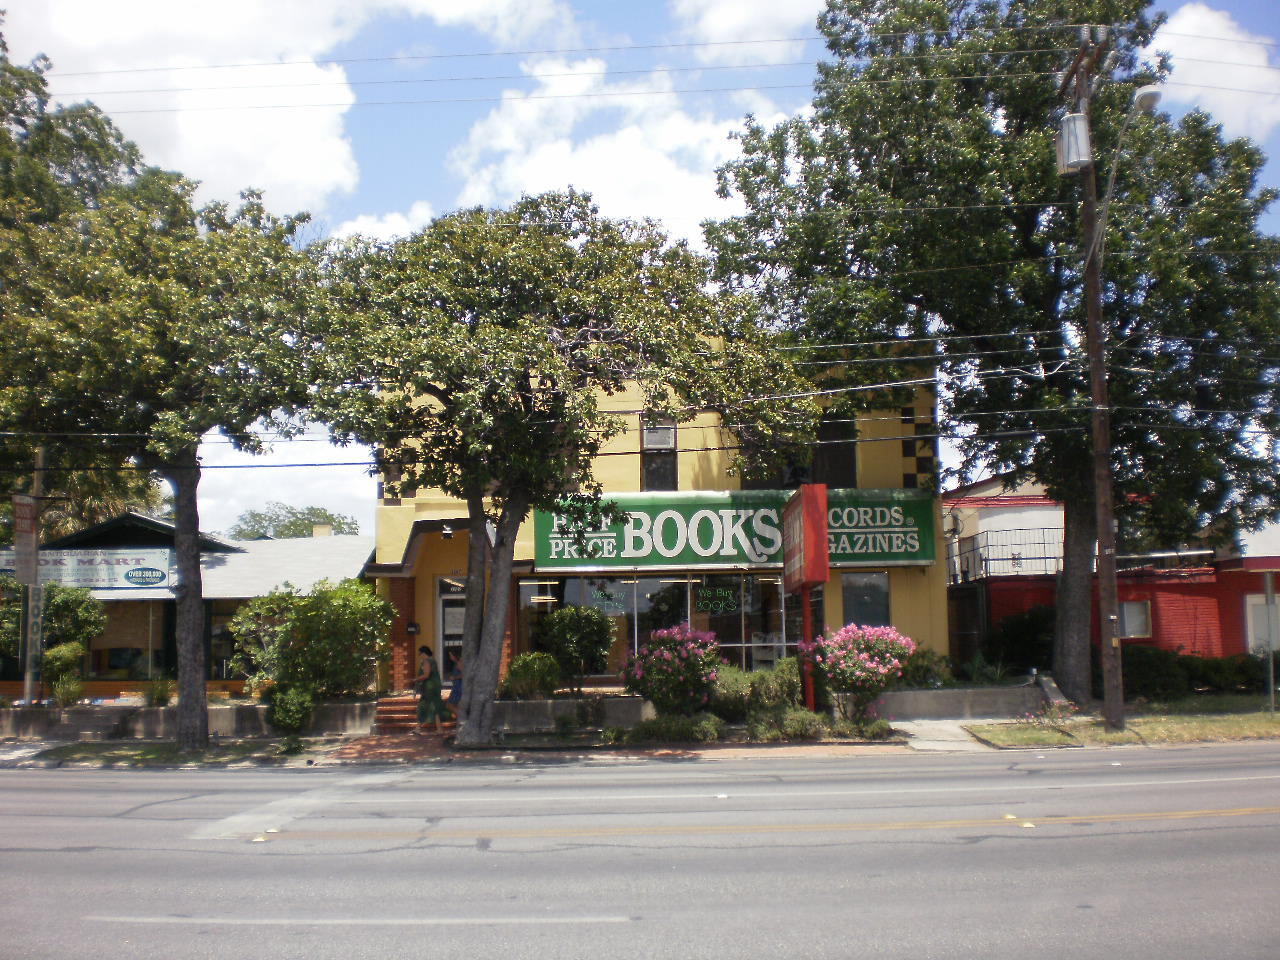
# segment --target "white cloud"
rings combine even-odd
[[[1174,69],[1171,81],[1164,87],[1167,99],[1183,105],[1202,107],[1221,123],[1229,136],[1244,135],[1263,142],[1280,127],[1280,73],[1269,58],[1276,38],[1247,32],[1227,13],[1199,2],[1185,4],[1174,13],[1155,38],[1151,49],[1170,52]]]
[[[696,50],[700,60],[710,63],[748,64],[777,61],[798,56],[803,48],[803,43],[745,43],[741,41],[790,39],[815,35],[815,25],[818,14],[825,8],[825,0],[791,0],[787,3],[776,0],[669,0],[672,17],[681,24],[685,34],[698,42],[713,44]]]
[[[379,216],[369,215],[362,215],[342,223],[331,231],[331,236],[340,239],[358,235],[375,240],[388,240],[409,235],[421,229],[431,222],[435,215],[430,204],[424,201],[420,201],[413,204],[407,213],[393,212]]]
[[[363,446],[336,447],[326,441],[323,434],[308,434],[298,440],[275,442],[268,452],[257,456],[238,452],[220,436],[210,433],[201,449],[202,469],[199,493],[201,528],[206,531],[227,531],[246,510],[263,509],[268,502],[277,501],[297,507],[319,506],[358,519],[362,533],[371,534],[374,529],[373,513],[377,502],[376,479],[368,475],[366,467],[339,464],[372,462],[371,450]],[[283,464],[326,464],[312,467],[290,467]]]
[[[413,12],[427,15],[443,26],[469,26],[494,38],[499,44],[512,44],[536,35],[553,37],[558,45],[566,45],[575,41],[576,31],[572,14],[566,3],[556,0],[400,0],[404,7]]]
[[[592,193],[606,216],[657,219],[674,236],[699,242],[701,220],[737,213],[737,205],[715,197],[714,169],[735,155],[738,147],[727,136],[742,124],[738,116],[723,118],[688,111],[671,89],[669,76],[657,74],[648,79],[612,84],[599,74],[605,67],[598,59],[573,62],[547,61],[524,65],[531,75],[545,74],[538,87],[529,93],[507,92],[501,105],[473,127],[467,142],[452,153],[451,163],[466,180],[458,201],[463,205],[503,205],[523,195],[571,186]]]
[[[378,15],[397,14],[428,18],[441,26],[473,28],[505,44],[544,34],[561,42],[573,36],[573,18],[562,0],[217,0],[129,0],[110,4],[97,0],[58,0],[17,4],[7,17],[4,30],[14,61],[23,62],[45,52],[55,63],[50,82],[55,96],[67,103],[90,98],[111,115],[126,135],[139,144],[149,163],[177,170],[202,183],[199,199],[234,200],[241,188],[261,188],[273,210],[322,212],[333,198],[354,191],[360,174],[344,121],[356,98],[343,67],[316,62]]]
[[[199,198],[233,200],[241,188],[253,187],[266,191],[267,202],[277,210],[321,209],[333,195],[353,191],[359,176],[354,154],[344,130],[344,118],[355,98],[342,67],[317,65],[314,58],[352,33],[362,23],[364,11],[349,8],[337,0],[281,0],[268,4],[245,0],[177,4],[164,0],[139,0],[125,5],[83,0],[61,0],[57,3],[24,5],[12,10],[5,29],[15,60],[25,60],[43,51],[52,58],[51,89],[62,101],[93,100],[142,148],[148,162],[175,169],[203,183]],[[265,63],[284,65],[213,68],[210,64]],[[286,105],[285,109],[259,109],[263,105]]]

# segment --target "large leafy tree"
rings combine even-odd
[[[671,245],[653,224],[613,221],[600,215],[587,196],[571,192],[529,197],[504,210],[473,209],[442,217],[419,234],[388,245],[356,243],[335,251],[327,272],[335,311],[325,358],[333,364],[320,399],[321,414],[338,434],[374,444],[391,491],[436,487],[468,504],[470,547],[464,653],[466,676],[459,743],[480,743],[490,739],[516,533],[533,508],[573,508],[583,517],[602,511],[602,492],[591,465],[606,443],[637,421],[618,402],[624,390],[645,410],[683,420],[704,409],[720,410],[731,427],[723,436],[743,470],[757,469],[770,455],[798,458],[814,415],[811,403],[767,399],[799,391],[796,378],[768,348],[747,299],[708,294],[706,264],[683,245]]]
[[[1170,64],[1141,58],[1157,27],[1143,0],[832,0],[819,20],[831,57],[819,67],[813,113],[768,129],[750,121],[742,135],[743,156],[721,170],[721,189],[744,200],[746,214],[708,227],[720,278],[732,289],[756,289],[778,321],[801,332],[818,359],[848,358],[822,346],[863,342],[862,359],[879,359],[882,380],[893,381],[903,358],[922,351],[905,337],[936,338],[924,353],[943,370],[965,470],[995,470],[1041,481],[1065,505],[1066,531],[1055,656],[1055,673],[1071,697],[1089,694],[1089,595],[1096,528],[1088,430],[1090,403],[1084,336],[1080,181],[1056,174],[1053,137],[1065,108],[1055,73],[1071,64],[1080,24],[1108,24],[1113,52],[1091,110],[1096,155],[1109,165],[1136,85],[1160,79]],[[1171,543],[1203,530],[1229,531],[1275,514],[1280,395],[1274,352],[1255,348],[1280,335],[1277,242],[1260,231],[1258,220],[1276,195],[1256,184],[1264,157],[1248,140],[1226,141],[1208,116],[1194,111],[1175,124],[1165,117],[1135,119],[1121,150],[1107,234],[1104,305],[1110,365],[1114,469],[1121,522]]]
[[[107,620],[104,603],[93,596],[91,590],[50,583],[45,586],[42,611],[43,619],[43,643],[46,648],[61,644],[77,644],[86,649],[105,628]],[[16,658],[19,652],[21,600],[21,585],[12,577],[0,574],[0,656]]]
[[[98,205],[104,194],[132,182],[141,163],[139,153],[93,104],[51,107],[44,78],[49,63],[42,58],[27,66],[10,62],[4,38],[0,35],[0,275],[6,279],[20,276],[31,239],[45,227],[73,220]],[[33,432],[11,423],[0,437],[0,474],[6,490],[30,491],[37,447],[43,448],[46,467],[43,486],[42,534],[55,537],[102,519],[118,508],[156,506],[155,482],[131,465],[117,463],[115,469],[100,457],[85,456],[83,438],[52,436]],[[7,496],[0,506],[0,542],[9,540],[10,511]]]
[[[3,356],[10,378],[0,390],[0,421],[33,432],[88,435],[83,451],[102,456],[109,466],[128,459],[142,471],[163,477],[174,491],[179,706],[178,741],[184,749],[199,748],[207,739],[202,598],[198,540],[199,442],[207,432],[219,429],[242,448],[254,450],[259,442],[250,429],[263,420],[284,422],[306,399],[302,325],[313,284],[309,258],[294,245],[295,231],[304,218],[275,218],[251,192],[235,212],[218,203],[196,210],[192,203],[193,185],[175,175],[146,169],[130,183],[105,191],[77,214],[26,232],[14,254],[18,269],[0,295],[4,323]]]
[[[249,510],[242,513],[227,533],[231,538],[245,540],[259,539],[266,537],[278,539],[303,538],[312,536],[315,525],[329,525],[335,535],[352,535],[360,533],[358,521],[353,517],[332,512],[319,506],[297,507],[273,500],[260,510]]]

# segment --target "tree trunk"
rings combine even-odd
[[[468,498],[469,531],[468,544],[468,561],[462,647],[463,669],[463,696],[459,707],[459,726],[465,725],[468,713],[468,700],[466,692],[473,687],[474,666],[478,661],[491,555],[483,497],[473,496]]]
[[[494,716],[493,705],[497,690],[510,596],[510,584],[516,536],[527,509],[525,503],[508,501],[498,519],[496,539],[493,550],[478,650],[474,662],[467,664],[468,673],[463,692],[463,703],[455,742],[461,746],[483,746],[492,742]]]
[[[178,465],[167,468],[164,474],[174,488],[174,546],[177,580],[174,590],[176,601],[176,637],[178,673],[177,742],[179,749],[190,752],[207,746],[208,724],[206,684],[207,674],[204,640],[204,612],[199,544],[199,523],[197,492],[200,475],[196,448],[192,447],[175,457]]]
[[[1064,503],[1064,536],[1063,565],[1057,581],[1055,634],[1053,668],[1054,678],[1065,696],[1078,703],[1086,703],[1092,699],[1091,649],[1094,565],[1096,546],[1096,517],[1092,501],[1084,499],[1067,499]]]

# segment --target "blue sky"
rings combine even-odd
[[[202,197],[232,199],[242,187],[260,187],[276,211],[310,210],[316,236],[357,232],[381,236],[408,233],[461,204],[505,205],[524,193],[572,185],[592,191],[606,214],[658,218],[673,234],[696,239],[700,220],[734,212],[714,195],[713,170],[735,152],[728,135],[748,112],[771,123],[806,107],[814,60],[823,52],[813,25],[820,0],[204,0],[9,0],[5,33],[16,61],[44,52],[52,59],[51,88],[64,100],[92,99],[110,113],[153,163],[180,170],[202,184]],[[1265,182],[1280,186],[1280,29],[1275,0],[1175,0],[1155,4],[1172,17],[1156,45],[1174,55],[1175,71],[1161,107],[1176,114],[1198,103],[1216,115],[1229,135],[1251,135],[1272,156]],[[354,514],[371,533],[375,484],[359,467],[329,466],[306,469],[266,465],[361,460],[363,451],[333,449],[319,437],[277,445],[269,456],[249,461],[217,443],[205,444],[201,507],[205,529],[227,529],[239,513],[274,499]],[[1280,233],[1280,214],[1271,215],[1267,229]]]

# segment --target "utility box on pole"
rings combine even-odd
[[[1076,173],[1091,166],[1093,161],[1088,115],[1081,113],[1069,113],[1063,117],[1056,142],[1057,164],[1057,172],[1062,176]]]

